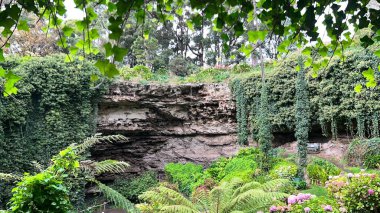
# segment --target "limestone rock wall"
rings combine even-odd
[[[120,82],[111,86],[108,92],[103,98],[99,105],[97,127],[97,131],[106,135],[111,134],[121,134],[127,137],[127,143],[101,144],[92,151],[92,156],[98,160],[107,159],[123,160],[131,164],[129,173],[138,173],[147,169],[151,170],[162,171],[165,164],[172,162],[194,162],[206,165],[220,156],[229,156],[237,152],[236,139],[236,131],[235,104],[232,98],[231,92],[227,84],[196,84],[174,85],[145,85],[126,82]]]

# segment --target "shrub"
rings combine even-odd
[[[147,67],[143,65],[136,65],[135,67],[131,68],[125,67],[121,69],[121,74],[125,80],[148,80],[152,79],[153,75],[152,71]]]
[[[138,203],[139,201],[138,196],[149,189],[158,185],[158,181],[156,173],[152,172],[153,171],[148,171],[137,177],[129,179],[118,179],[110,186],[119,192],[125,197],[129,200],[134,203]]]
[[[189,67],[190,66],[188,61],[185,59],[181,57],[175,57],[177,58],[173,58],[169,63],[169,70],[174,74],[178,76],[179,76],[183,77],[188,75],[191,74]]]
[[[222,174],[223,178],[222,181],[229,181],[236,177],[238,177],[242,179],[242,180],[246,182],[251,181],[255,173],[257,166],[257,162],[256,164],[255,160],[248,156],[244,156],[246,157],[236,157],[231,159],[227,164],[224,169]]]
[[[297,203],[291,206],[291,211],[288,212],[297,213],[304,213],[308,211],[304,208],[309,208],[311,213],[319,213],[332,212],[339,213],[343,211],[339,210],[339,206],[337,202],[333,199],[332,199],[325,197],[312,197],[311,199],[301,203]]]
[[[203,174],[203,168],[201,165],[197,165],[193,163],[188,163],[184,164],[178,163],[170,163],[165,166],[165,172],[169,180],[174,183],[177,183],[181,192],[187,195],[190,195],[196,187],[202,184],[203,184],[204,179]]]
[[[241,64],[238,64],[233,67],[232,72],[235,73],[243,73],[248,72],[252,70],[252,67],[249,65],[245,63]]]
[[[222,157],[218,159],[218,160],[214,162],[204,171],[205,175],[205,176],[210,177],[215,180],[219,182],[219,181],[223,179],[224,172],[223,174],[223,172],[225,168],[229,161],[229,159]]]
[[[293,179],[297,174],[297,166],[295,163],[287,161],[281,161],[276,164],[273,167],[269,172],[269,176],[275,179],[280,178]]]
[[[380,212],[380,179],[378,175],[374,174],[366,174],[362,173],[354,175],[352,178],[349,178],[349,184],[342,188],[342,199],[345,206],[350,212]]]
[[[364,162],[364,166],[367,168],[380,168],[380,154],[376,155],[367,155],[365,158]]]
[[[380,155],[380,138],[374,138],[370,139],[363,139],[365,140],[356,139],[351,142],[347,152],[346,158],[350,165],[361,166],[364,164],[367,168],[376,168],[378,161],[375,156]]]
[[[339,175],[341,171],[339,168],[332,163],[326,160],[318,158],[314,158],[311,162],[307,167],[307,174],[312,183],[317,184],[323,184],[327,181],[329,176],[332,176]]]

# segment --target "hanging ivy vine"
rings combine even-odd
[[[47,164],[49,159],[61,149],[69,144],[79,141],[94,132],[95,122],[94,108],[102,89],[91,89],[90,76],[98,71],[89,63],[82,62],[64,63],[64,57],[58,56],[52,56],[43,58],[31,58],[23,59],[19,61],[7,62],[12,71],[22,77],[17,87],[19,90],[17,95],[10,97],[0,97],[0,156],[0,172],[10,173],[30,171],[33,168],[30,161],[37,161],[43,164]]]
[[[237,124],[238,140],[238,144],[243,145],[247,145],[248,143],[248,132],[247,125],[248,127],[247,121],[248,117],[246,116],[248,115],[247,110],[247,101],[245,97],[244,90],[239,79],[234,82],[234,86],[233,89],[235,97],[236,103],[236,114]]]
[[[264,154],[263,165],[263,169],[269,169],[270,161],[272,152],[272,141],[273,137],[272,133],[272,129],[269,117],[270,117],[269,105],[268,96],[268,90],[265,81],[262,84],[260,100],[260,106],[258,118],[258,140],[260,147],[260,148]]]
[[[305,169],[307,165],[307,147],[309,132],[309,123],[310,107],[309,100],[308,87],[307,82],[305,76],[305,71],[303,67],[303,62],[301,57],[299,57],[298,61],[299,67],[300,65],[300,70],[297,75],[296,86],[296,94],[295,115],[296,125],[295,136],[297,140],[298,146],[298,160],[299,158],[298,165],[299,165],[297,174],[299,178],[303,179],[304,177]]]
[[[356,93],[354,89],[357,84],[365,84],[362,73],[370,68],[376,70],[380,60],[371,50],[363,49],[358,47],[347,51],[344,62],[337,58],[333,58],[327,68],[318,71],[318,76],[314,78],[307,74],[307,86],[309,90],[310,110],[310,124],[313,130],[321,131],[321,135],[331,136],[335,138],[344,133],[353,137],[357,136],[361,137],[378,136],[376,124],[378,125],[377,119],[374,113],[380,111],[380,87],[366,88],[363,86],[361,93]],[[295,107],[296,101],[296,89],[294,85],[296,84],[297,74],[294,70],[297,65],[298,53],[294,53],[289,55],[285,60],[278,61],[271,72],[267,72],[266,79],[267,88],[271,91],[268,95],[269,109],[272,115],[267,117],[272,125],[272,133],[295,133],[296,125]],[[251,132],[255,134],[255,139],[258,140],[259,122],[261,98],[261,79],[258,72],[240,80],[247,102],[247,107],[250,111],[250,116]],[[375,78],[380,79],[380,72],[375,72]],[[366,128],[366,124],[371,124],[367,127]]]

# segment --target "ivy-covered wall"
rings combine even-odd
[[[89,77],[97,71],[90,63],[82,62],[64,63],[64,57],[58,56],[51,56],[42,58],[24,58],[7,62],[2,66],[12,70],[23,78],[17,85],[18,89],[18,95],[7,97],[0,96],[0,172],[19,172],[30,171],[33,167],[31,161],[37,161],[42,164],[47,164],[51,156],[67,145],[81,140],[95,131],[95,110],[96,102],[101,92],[99,89],[92,89],[93,86]]]
[[[307,71],[307,80],[309,91],[311,113],[310,120],[313,130],[320,129],[324,135],[335,137],[338,134],[348,134],[354,136],[364,137],[365,136],[370,137],[378,135],[378,115],[380,111],[380,87],[370,88],[366,88],[365,83],[367,83],[361,73],[370,67],[375,70],[375,75],[380,78],[380,74],[377,67],[380,61],[370,50],[359,49],[355,49],[344,52],[346,57],[344,61],[333,57],[328,67],[319,70],[317,78],[312,78],[312,71]],[[295,105],[296,81],[297,75],[296,68],[299,54],[295,53],[290,55],[284,60],[277,63],[274,67],[273,71],[267,73],[267,80],[269,96],[269,105],[270,111],[269,115],[273,128],[273,133],[294,133],[295,129]],[[237,82],[244,87],[244,95],[247,102],[247,106],[249,113],[249,129],[257,136],[258,115],[260,104],[261,77],[259,73],[232,81],[232,89]],[[355,92],[354,88],[358,83],[362,84],[363,88],[360,94]]]

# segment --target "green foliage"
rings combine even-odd
[[[259,149],[255,148],[247,148],[239,150],[237,155],[230,158],[220,158],[214,162],[204,171],[205,177],[210,177],[218,182],[222,181],[228,181],[235,177],[239,177],[245,181],[250,181],[259,172],[258,163],[261,162],[263,154]]]
[[[204,82],[213,83],[217,83],[222,82],[229,78],[230,76],[230,70],[221,68],[208,68],[206,69],[200,69],[199,71],[195,72],[192,74],[187,76],[184,80],[184,82],[195,83]]]
[[[307,147],[309,132],[309,124],[310,108],[307,83],[305,76],[305,71],[303,65],[303,60],[299,56],[298,63],[300,67],[300,71],[298,71],[296,83],[296,92],[295,97],[296,101],[295,106],[295,113],[296,129],[295,136],[297,140],[298,146],[297,144],[298,152],[298,169],[297,176],[302,179],[304,178],[304,172],[306,168],[307,162]]]
[[[58,56],[50,56],[48,57],[23,59],[19,61],[10,62],[7,66],[15,73],[22,77],[22,80],[18,83],[19,93],[12,97],[0,97],[0,153],[2,157],[0,160],[0,171],[21,173],[25,171],[32,171],[32,161],[40,162],[43,165],[47,165],[49,159],[61,149],[72,143],[82,140],[93,132],[95,128],[95,107],[98,100],[103,91],[105,84],[104,82],[98,89],[94,89],[95,82],[91,83],[90,76],[99,72],[88,62],[80,62],[64,63],[64,57]]]
[[[96,183],[99,189],[115,206],[131,212],[136,212],[133,205],[124,197],[119,193],[111,188],[95,180],[95,175],[103,173],[125,171],[121,167],[127,167],[126,163],[114,161],[104,161],[107,165],[105,168],[103,163],[98,163],[103,165],[102,170],[97,169],[97,162],[93,162],[89,160],[80,162],[79,159],[83,158],[83,149],[89,149],[95,144],[105,141],[111,141],[121,139],[126,140],[121,136],[108,136],[104,138],[97,136],[98,142],[92,139],[88,140],[81,144],[77,145],[74,144],[63,150],[52,158],[52,164],[46,169],[34,175],[26,173],[16,186],[12,191],[13,195],[10,201],[10,210],[13,212],[67,212],[74,211],[73,200],[78,189],[76,186],[83,181]],[[75,210],[80,211],[80,209]]]
[[[249,65],[244,63],[242,64],[238,64],[233,67],[232,70],[233,73],[244,73],[248,72],[252,70],[252,67]]]
[[[379,97],[380,91],[378,87],[368,89],[364,88],[359,95],[352,90],[358,82],[363,82],[361,76],[361,72],[371,67],[375,70],[380,61],[374,54],[369,51],[358,48],[346,52],[344,61],[333,57],[326,70],[322,67],[317,70],[318,76],[313,77],[312,70],[305,68],[306,81],[309,94],[310,118],[310,127],[316,128],[320,125],[324,133],[335,136],[342,133],[347,129],[347,134],[360,135],[361,137],[368,136],[367,132],[371,132],[367,127],[373,128],[376,124],[376,119],[374,115],[379,112]],[[296,86],[297,74],[294,70],[297,65],[297,61],[299,53],[288,54],[286,59],[279,60],[273,68],[273,72],[267,73],[266,78],[266,83],[268,92],[269,113],[265,115],[271,124],[273,133],[295,132],[296,128]],[[260,105],[262,105],[260,88],[262,84],[260,75],[253,73],[251,75],[241,76],[240,81],[245,93],[245,98],[248,100],[247,107],[250,112],[249,117],[252,129],[255,139],[259,138],[257,134],[259,130]],[[376,77],[380,76],[380,72],[375,72]],[[372,135],[376,135],[376,131],[372,131]]]
[[[319,158],[313,158],[313,159],[308,165],[306,169],[307,170],[307,174],[309,178],[313,183],[318,184],[323,184],[327,181],[329,176],[334,176],[339,175],[341,171],[337,166],[330,162],[326,160]]]
[[[364,160],[364,165],[367,167],[365,168],[378,169],[380,168],[380,155],[367,155]]]
[[[143,65],[136,65],[135,67],[131,68],[125,67],[121,70],[121,74],[124,79],[127,80],[148,80],[152,79],[154,75],[153,74],[150,68],[147,67]]]
[[[321,186],[316,185],[312,185],[309,189],[301,191],[303,192],[301,193],[308,193],[313,195],[317,195],[315,196],[319,197],[321,196],[328,197],[328,193],[327,189]]]
[[[246,157],[236,157],[231,159],[226,165],[222,173],[222,177],[223,177],[221,181],[229,181],[236,177],[240,177],[243,181],[247,182],[251,180],[252,180],[253,176],[255,173],[257,168],[257,164],[255,161],[255,159],[249,156],[244,156]]]
[[[353,177],[349,179],[349,184],[345,186],[341,189],[342,197],[341,197],[345,207],[351,212],[376,212],[380,210],[380,184],[379,186],[380,179],[378,175],[371,175],[361,174],[361,175]]]
[[[183,193],[187,195],[190,195],[196,187],[202,184],[203,184],[204,179],[203,174],[203,168],[201,165],[197,165],[192,163],[180,164],[182,163],[170,163],[165,166],[165,173],[170,181],[179,185],[179,190]]]
[[[273,199],[282,199],[288,195],[277,190],[290,181],[282,179],[273,180],[263,184],[256,182],[245,183],[240,179],[236,178],[231,180],[230,182],[224,182],[220,185],[215,187],[211,190],[205,189],[200,193],[195,194],[198,197],[192,197],[192,202],[179,193],[171,189],[161,186],[153,189],[142,194],[140,197],[148,203],[144,204],[139,204],[138,207],[144,212],[174,212],[178,213],[183,212],[208,212],[212,213],[225,212],[236,212],[257,211],[265,208],[273,202]]]
[[[183,77],[188,75],[192,73],[191,72],[190,68],[191,64],[185,59],[181,57],[177,57],[173,59],[169,62],[169,70],[175,75]]]
[[[338,204],[334,199],[331,199],[327,197],[322,196],[320,197],[315,197],[311,199],[304,202],[298,204],[292,205],[292,210],[288,212],[300,213],[304,213],[306,211],[304,210],[306,207],[310,208],[312,213],[323,213],[328,212],[324,209],[327,205],[331,206],[332,210],[332,211],[329,212],[340,213],[341,212]]]
[[[363,165],[369,168],[377,168],[377,166],[378,160],[376,156],[380,155],[380,138],[373,138],[371,139],[356,139],[351,142],[347,151],[347,153],[346,157],[349,164],[354,165],[361,166]]]
[[[222,157],[212,163],[204,172],[205,174],[205,176],[210,177],[219,182],[220,181],[222,180],[225,174],[224,172],[223,172],[227,164],[229,163],[230,159],[229,159]]]
[[[291,180],[292,179],[297,176],[297,166],[295,163],[287,161],[281,161],[277,163],[276,163],[269,172],[269,176],[272,178],[276,179],[279,178],[283,178]]]
[[[269,162],[271,157],[272,143],[273,136],[272,133],[272,125],[269,119],[270,115],[268,93],[267,82],[266,84],[263,80],[260,96],[260,105],[258,117],[258,135],[257,135],[260,146],[261,151],[264,153],[263,166],[264,170],[269,170],[269,165],[265,162]]]
[[[69,174],[75,174],[79,167],[78,157],[76,155],[72,147],[69,148],[60,152],[53,160],[54,164],[45,171],[41,173],[31,176],[27,173],[12,191],[13,195],[11,201],[10,209],[14,212],[62,212],[62,213],[70,211],[73,207],[70,201],[69,192],[69,188],[65,185],[64,181],[66,181]]]
[[[237,143],[241,145],[247,145],[248,143],[248,129],[247,114],[248,116],[247,109],[247,100],[245,97],[244,91],[242,86],[239,80],[236,80],[233,85],[233,90],[236,101],[236,118],[238,126],[237,125],[238,139]]]
[[[150,172],[145,172],[139,176],[133,178],[127,179],[118,178],[115,181],[111,186],[111,187],[119,192],[126,198],[132,202],[134,203],[138,203],[139,201],[138,196],[149,189],[158,185],[158,181],[156,173],[148,171]]]

